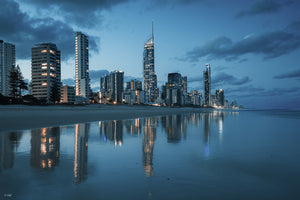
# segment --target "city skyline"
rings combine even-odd
[[[1,26],[7,28],[0,31],[0,38],[6,42],[15,44],[17,61],[21,68],[25,78],[30,80],[30,49],[35,43],[54,42],[62,52],[62,80],[67,81],[74,78],[74,32],[81,31],[89,35],[90,49],[90,68],[91,84],[95,87],[95,78],[108,71],[119,70],[125,71],[124,82],[133,78],[142,79],[142,46],[151,32],[151,20],[155,21],[156,42],[155,67],[159,90],[167,78],[167,73],[178,72],[187,76],[189,91],[196,89],[203,93],[203,82],[202,73],[205,63],[210,63],[212,70],[211,79],[212,85],[211,92],[223,88],[230,101],[237,100],[240,104],[255,108],[299,108],[300,89],[297,85],[299,81],[299,63],[297,59],[300,44],[299,29],[299,2],[267,1],[243,1],[243,3],[237,1],[219,2],[213,1],[155,1],[150,3],[145,1],[120,1],[114,4],[103,1],[88,1],[83,9],[84,13],[90,13],[91,21],[85,24],[80,23],[81,16],[75,16],[74,11],[82,7],[81,2],[73,3],[69,1],[38,2],[31,0],[24,3],[20,1],[3,1],[3,8],[13,8],[1,10]],[[11,24],[6,18],[13,15],[19,21]],[[65,11],[66,15],[55,14],[56,11]],[[178,13],[183,14],[178,19]],[[57,26],[57,31],[51,28]],[[49,9],[56,6],[56,10]]]

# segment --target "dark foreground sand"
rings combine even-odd
[[[186,113],[202,112],[205,110],[198,108],[170,108],[164,107],[142,106],[116,105],[107,105],[93,104],[95,105],[77,106],[65,106],[55,105],[49,106],[36,106],[14,105],[0,105],[0,132],[3,131],[27,129],[46,127],[79,123],[82,122],[87,122],[109,120],[129,119],[133,118],[151,116],[159,116],[175,114]]]

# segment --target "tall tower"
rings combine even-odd
[[[206,64],[205,67],[206,65],[204,72],[203,72],[204,88],[204,105],[210,105],[211,88],[211,73],[210,64]]]
[[[10,72],[13,66],[15,66],[15,45],[8,43],[7,43],[2,40],[0,40],[0,93],[5,96],[9,96],[10,94],[10,87],[9,78]]]
[[[75,35],[75,88],[76,96],[80,96],[84,98],[89,98],[90,89],[89,68],[89,60],[88,41],[88,37],[80,32],[76,32]]]
[[[42,100],[46,100],[48,102],[54,102],[53,96],[53,92],[58,92],[57,96],[61,97],[60,96],[61,76],[60,52],[57,48],[55,44],[51,43],[41,43],[43,44],[38,44],[34,47],[32,47],[31,52],[31,61],[32,69],[31,67],[32,89],[32,95],[37,98]]]
[[[157,78],[154,68],[154,40],[153,25],[153,21],[152,24],[152,35],[150,39],[148,40],[144,46],[143,61],[143,77],[145,96],[145,101],[146,103],[150,102],[154,102],[157,98],[158,97]]]

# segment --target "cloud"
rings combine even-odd
[[[217,74],[215,77],[212,77],[212,80],[214,84],[223,83],[223,84],[236,85],[241,85],[246,84],[250,82],[251,82],[251,80],[248,76],[240,78],[237,78],[233,76],[222,72],[222,73]]]
[[[300,69],[297,69],[297,70],[289,72],[274,76],[273,78],[276,79],[283,79],[296,78],[300,78]]]
[[[67,79],[62,79],[63,86],[64,85],[75,86],[75,79],[69,78]]]
[[[240,40],[235,42],[230,39],[230,38],[223,36],[214,39],[208,42],[202,46],[195,47],[195,48],[187,52],[185,56],[177,59],[183,61],[196,62],[200,60],[201,58],[205,58],[209,60],[214,59],[224,59],[228,61],[237,60],[242,56],[248,54],[253,54],[262,55],[264,59],[269,59],[276,58],[289,53],[299,48],[300,46],[300,30],[298,22],[292,24],[283,30],[274,31],[256,35],[251,35]],[[244,59],[239,60],[243,61]]]
[[[90,27],[97,25],[101,22],[103,18],[100,11],[106,10],[110,10],[113,6],[132,1],[133,0],[53,0],[49,1],[33,0],[28,0],[25,2],[33,6],[38,10],[41,11],[45,10],[53,14],[58,13],[67,21],[81,26]]]
[[[273,0],[262,0],[255,2],[249,9],[239,12],[236,16],[236,18],[238,18],[246,16],[253,16],[263,14],[267,14],[274,13],[280,10],[282,7],[287,6],[293,3],[292,1],[284,1],[286,2],[279,3]]]
[[[206,0],[152,0],[152,5],[161,6],[172,6],[172,7],[176,5],[186,5],[194,3],[208,1]]]
[[[47,42],[51,42],[56,44],[61,53],[62,60],[65,60],[74,55],[75,49],[74,44],[75,38],[75,31],[68,23],[54,19],[49,17],[35,18],[31,17],[26,13],[20,10],[19,4],[14,1],[8,0],[2,0],[0,8],[0,27],[4,27],[0,29],[0,37],[6,42],[10,42],[16,45],[16,55],[18,59],[26,59],[30,58],[30,50],[35,44]],[[96,41],[98,38],[94,36],[90,36],[90,47],[91,51],[99,52],[99,49]]]
[[[91,84],[96,84],[94,83],[100,84],[100,78],[106,76],[104,75],[108,75],[109,73],[109,71],[107,70],[90,70],[89,73],[90,78],[91,82]]]

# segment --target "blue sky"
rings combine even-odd
[[[50,1],[28,0],[0,0],[2,5],[0,9],[0,39],[16,44],[17,62],[21,68],[25,78],[30,79],[30,49],[35,44],[45,42],[54,42],[62,52],[62,79],[69,84],[74,77],[74,31],[80,31],[88,35],[90,39],[90,67],[93,89],[99,88],[99,77],[106,73],[117,69],[125,72],[126,81],[132,78],[142,79],[142,63],[143,45],[151,35],[151,24],[154,20],[155,48],[155,71],[158,76],[159,86],[167,81],[167,73],[178,72],[188,77],[188,90],[197,89],[203,93],[203,87],[202,72],[206,63],[211,63],[212,73],[212,92],[223,87],[227,100],[236,100],[241,104],[250,108],[277,108],[300,109],[300,20],[300,1],[278,0],[246,0],[242,1],[234,0],[223,1],[219,0],[109,0],[54,0]]]

